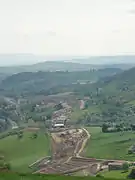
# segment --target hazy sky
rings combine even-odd
[[[127,54],[135,54],[135,0],[0,0],[0,53],[29,53],[51,55],[102,55]]]

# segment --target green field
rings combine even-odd
[[[79,107],[74,108],[71,116],[71,120],[76,121],[81,118],[83,119],[85,115],[85,114],[92,113],[100,113],[101,111],[99,107],[95,105],[92,106],[87,109],[82,110],[81,111]]]
[[[127,103],[125,104],[130,105],[135,105],[135,100],[133,100]]]
[[[103,178],[102,178],[100,177],[82,177],[68,176],[52,175],[37,175],[23,174],[19,175],[21,174],[12,174],[8,173],[6,174],[0,174],[0,180],[13,180],[11,179],[16,180],[103,180]],[[105,178],[104,178],[105,180],[109,180],[110,178]],[[111,178],[111,179],[112,180],[116,178]],[[123,179],[122,177],[121,180]]]
[[[130,171],[125,173],[121,172],[123,171],[115,170],[117,171],[108,171],[101,173],[100,173],[103,177],[107,178],[111,178],[122,179],[126,179],[127,177],[130,173]]]
[[[31,137],[33,133],[31,132],[25,132],[23,138],[19,140],[15,134],[15,136],[11,136],[0,140],[0,155],[4,155],[5,159],[9,162],[11,163],[11,167],[13,171],[22,172],[28,172],[30,171],[28,167],[29,165],[40,158],[41,158],[48,155],[49,151],[49,139],[43,132],[39,132],[38,135],[37,139],[33,139],[29,138]]]
[[[91,135],[91,137],[89,140],[85,150],[86,156],[91,157],[97,158],[114,159],[120,159],[131,160],[135,161],[135,155],[127,155],[128,149],[131,145],[135,144],[135,134],[131,132],[125,132],[122,134],[121,132],[115,133],[103,133],[101,132],[101,128],[95,127],[89,127],[91,128],[87,128]]]

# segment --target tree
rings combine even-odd
[[[59,110],[63,108],[62,104],[60,103],[56,105],[55,108],[57,110]]]
[[[105,99],[103,99],[102,102],[103,104],[107,104],[107,100]]]
[[[32,104],[31,111],[32,112],[36,111],[35,110],[35,107],[37,106],[33,105]]]
[[[135,124],[131,124],[132,131],[135,131]]]
[[[96,95],[99,96],[99,88],[96,88]]]
[[[103,133],[107,132],[109,125],[104,123],[102,126],[102,132],[105,132]]]
[[[128,178],[135,179],[135,169],[132,169],[130,175],[129,173]]]
[[[23,138],[23,134],[24,133],[20,132],[17,134],[18,138],[18,139],[22,139]]]
[[[30,138],[35,139],[39,136],[38,135],[37,133],[33,133],[32,137]]]
[[[123,169],[125,173],[126,172],[129,170],[129,166],[127,162],[126,161],[123,165]]]
[[[87,101],[86,103],[85,101],[85,109],[88,109],[88,105],[89,106]]]
[[[116,125],[116,128],[118,132],[122,131],[122,129],[120,125]]]
[[[52,115],[52,113],[48,113],[46,116],[46,119],[49,120],[51,119]]]
[[[11,164],[9,163],[5,163],[4,165],[7,170],[11,170]]]

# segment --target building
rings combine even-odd
[[[116,170],[123,170],[123,162],[112,162],[114,163],[109,163],[108,165],[108,169],[109,171]]]
[[[59,124],[58,125],[57,123],[53,125],[53,128],[64,128],[65,126],[63,123]]]

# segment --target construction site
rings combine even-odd
[[[84,128],[77,128],[69,126],[67,126],[67,122],[69,118],[72,111],[72,109],[68,104],[64,103],[63,104],[62,103],[63,109],[58,110],[53,113],[52,120],[52,126],[49,130],[50,141],[50,157],[44,157],[30,165],[29,167],[33,169],[35,175],[36,173],[47,174],[57,174],[70,175],[74,175],[78,172],[82,172],[83,175],[90,175],[95,176],[98,172],[111,169],[120,169],[125,161],[111,160],[83,157],[84,148],[86,147],[88,141],[91,137],[91,136],[88,131]]]
[[[84,147],[86,142],[89,137],[85,129],[67,129],[56,132],[51,132],[51,143],[52,155],[51,157],[47,157],[40,160],[31,165],[31,167],[36,166],[38,170],[35,172],[33,173],[53,174],[70,174],[77,171],[85,169],[91,166],[92,173],[95,174],[96,172],[95,163],[98,167],[98,161],[94,159],[84,158],[80,157],[80,155]]]
[[[90,137],[90,135],[87,131],[86,129],[82,128],[78,129],[62,129],[58,131],[51,132],[51,151],[52,156],[43,158],[32,164],[30,168],[36,169],[35,170],[34,174],[38,173],[45,174],[53,174],[74,175],[74,173],[78,172],[83,171],[84,174],[89,175],[95,176],[99,171],[104,168],[108,168],[108,166],[110,162],[109,160],[103,160],[91,158],[82,157],[81,155],[87,142]],[[116,161],[110,161],[112,162],[110,163],[114,162]]]

